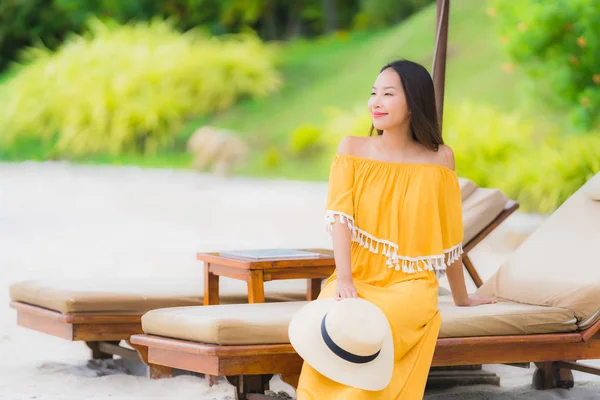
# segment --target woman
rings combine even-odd
[[[437,118],[433,82],[427,70],[417,63],[401,60],[384,66],[374,84],[368,105],[373,121],[370,137],[346,137],[341,142],[331,167],[327,205],[326,221],[332,233],[336,271],[326,282],[320,296],[342,299],[361,297],[375,304],[384,312],[391,326],[394,343],[394,367],[392,380],[384,390],[368,391],[340,384],[325,377],[305,363],[302,370],[297,391],[298,400],[400,399],[405,400],[422,399],[441,323],[437,305],[438,277],[447,274],[454,302],[459,306],[472,306],[494,302],[493,299],[469,297],[466,289],[461,259],[463,234],[461,193],[454,167],[453,151],[443,143]]]

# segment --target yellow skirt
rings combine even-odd
[[[368,400],[372,399],[391,400],[395,399],[408,400],[422,399],[441,324],[441,319],[437,306],[437,294],[438,286],[436,281],[427,279],[417,279],[404,281],[388,287],[378,287],[359,281],[354,282],[359,296],[370,301],[379,307],[386,315],[390,323],[394,340],[395,362],[393,375],[390,384],[382,391],[367,391],[339,384],[325,377],[304,362],[297,390],[297,400]],[[335,296],[336,279],[327,281],[319,297],[324,298]]]

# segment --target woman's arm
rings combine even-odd
[[[336,216],[336,220],[333,226],[332,234],[334,253],[335,264],[336,264],[337,279],[336,298],[341,299],[346,298],[357,297],[356,289],[353,282],[351,267],[351,230],[344,224],[339,221],[339,216]]]
[[[357,297],[356,289],[353,283],[351,265],[351,244],[352,232],[347,225],[341,222],[339,214],[335,214],[335,217],[332,228],[332,236],[337,275],[336,292],[336,298],[338,299]],[[355,138],[351,137],[344,137],[340,142],[338,146],[338,154],[353,154],[354,150],[357,145]]]
[[[495,303],[496,299],[490,298],[470,297],[467,291],[464,276],[462,257],[462,255],[450,265],[447,267],[446,274],[452,294],[454,302],[457,306],[473,306],[482,304]],[[440,149],[444,156],[442,163],[447,167],[455,171],[455,161],[454,154],[451,148],[445,145],[441,145]]]
[[[496,299],[470,296],[467,292],[464,276],[464,273],[462,261],[462,256],[461,256],[447,268],[446,274],[450,287],[450,288],[455,305],[460,306],[474,306],[483,304],[496,303]]]

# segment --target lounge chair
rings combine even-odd
[[[19,282],[10,286],[11,307],[17,310],[17,325],[72,341],[84,341],[91,350],[92,359],[105,359],[117,355],[129,359],[138,360],[143,359],[143,354],[120,345],[121,341],[129,341],[131,334],[142,333],[141,317],[145,312],[155,309],[182,306],[202,306],[204,293],[203,281],[192,282],[183,280],[147,279],[112,279],[108,280],[37,280]],[[266,293],[266,302],[291,301],[305,300],[306,296],[305,284],[285,291]],[[234,288],[229,290],[221,290],[220,299],[222,304],[247,303],[247,292]]]
[[[18,325],[73,341],[84,341],[92,351],[92,358],[109,358],[115,355],[132,359],[138,359],[145,356],[120,345],[120,341],[129,341],[130,336],[142,332],[140,316],[149,310],[181,306],[198,306],[203,304],[203,282],[192,283],[181,281],[170,282],[135,280],[111,280],[107,281],[87,280],[70,281],[66,280],[47,280],[18,282],[10,286],[11,306],[17,310]],[[465,230],[464,263],[476,286],[481,286],[481,279],[467,256],[472,249],[518,208],[518,204],[507,199],[502,192],[496,189],[480,188],[468,179],[461,178],[460,183],[463,202],[463,219]],[[305,294],[303,285],[297,292],[269,293],[267,301],[295,301],[304,299]],[[244,303],[248,300],[243,292],[221,292],[222,303]],[[158,377],[161,372],[156,368],[151,372]]]
[[[538,389],[574,386],[571,369],[600,375],[600,369],[584,365],[574,360],[600,359],[600,264],[597,251],[600,241],[600,203],[585,195],[590,187],[600,184],[600,172],[569,199],[539,227],[477,292],[496,295],[501,302],[477,307],[455,307],[450,297],[440,297],[439,305],[443,322],[432,366],[455,366],[477,364],[505,364],[536,363],[533,386]],[[207,374],[225,376],[236,388],[237,399],[267,398],[259,394],[266,390],[271,374],[281,374],[283,380],[296,386],[302,362],[288,341],[287,328],[293,313],[306,302],[189,307],[150,311],[141,318],[145,334],[132,336],[131,343],[148,348],[149,367],[178,368]]]

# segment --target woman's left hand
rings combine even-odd
[[[489,297],[485,297],[473,296],[471,294],[466,302],[466,304],[462,304],[462,306],[476,306],[486,304],[492,304],[497,303],[497,299]]]

